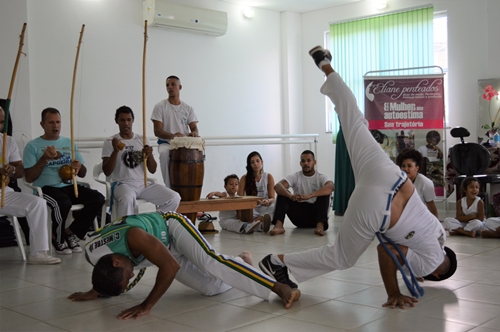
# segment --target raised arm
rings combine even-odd
[[[56,150],[54,146],[48,146],[44,151],[43,155],[37,161],[33,166],[29,168],[25,168],[25,178],[27,182],[31,183],[38,179],[45,167],[49,160],[55,160],[60,158],[61,154]],[[29,151],[25,151],[25,153],[32,153]]]
[[[156,172],[157,166],[156,160],[154,158],[153,154],[153,150],[151,146],[147,145],[143,147],[143,153],[147,154],[146,155],[146,159],[148,171],[153,174]]]
[[[138,318],[149,313],[151,309],[158,301],[168,289],[173,281],[177,272],[180,268],[179,264],[171,254],[167,247],[156,238],[143,230],[138,228],[132,228],[127,234],[127,240],[129,247],[132,252],[139,252],[143,254],[146,259],[158,267],[158,271],[155,284],[147,298],[140,304],[123,311],[117,317],[123,319]]]

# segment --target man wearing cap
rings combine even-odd
[[[339,116],[353,168],[356,184],[346,211],[335,243],[304,252],[266,256],[259,264],[262,270],[279,281],[288,279],[288,268],[297,281],[301,282],[330,272],[334,270],[351,268],[376,237],[381,241],[377,248],[381,274],[388,298],[382,306],[397,307],[413,306],[419,295],[413,288],[417,288],[422,296],[424,292],[417,283],[423,279],[438,281],[448,278],[455,272],[457,264],[455,255],[452,250],[444,246],[446,234],[438,219],[428,211],[422,202],[411,181],[407,181],[407,176],[390,160],[370,133],[365,120],[356,104],[356,99],[348,87],[330,65],[331,53],[319,46],[309,52],[318,67],[328,76],[320,91],[331,99]],[[412,276],[413,285],[406,284],[413,296],[402,295],[398,286],[397,275],[398,268],[405,273],[403,276],[406,283],[406,271]]]

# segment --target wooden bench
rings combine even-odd
[[[247,222],[253,221],[253,209],[258,206],[258,202],[263,198],[256,196],[242,196],[244,197],[226,198],[219,198],[211,199],[203,198],[198,201],[181,201],[177,211],[179,213],[186,214],[190,214],[202,211],[215,211],[234,210],[241,211],[241,220]],[[194,221],[196,219],[190,218]]]

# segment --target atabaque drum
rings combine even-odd
[[[176,137],[170,141],[170,152],[169,173],[171,189],[179,193],[181,197],[182,201],[192,201],[199,200],[201,196],[204,174],[204,161],[205,157],[204,152],[204,140],[199,137]]]

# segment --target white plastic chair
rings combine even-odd
[[[23,261],[26,261],[26,256],[23,239],[21,235],[20,225],[16,216],[12,216],[0,215],[0,216],[4,216],[8,218],[10,221],[14,229],[16,240],[22,256],[23,257]]]
[[[67,217],[65,226],[68,227],[73,221],[73,212],[80,210],[84,208],[84,204],[73,204]],[[43,198],[43,191],[41,187],[32,185],[33,184],[29,183],[23,178],[25,186],[34,190],[39,197]],[[52,243],[52,222],[48,223],[49,243]],[[85,182],[78,182],[79,185],[90,188],[90,184]],[[52,209],[48,205],[48,220],[51,220],[51,215]],[[98,229],[98,223],[96,217],[94,220],[94,229]],[[50,254],[52,254],[52,246],[48,246],[50,247]]]
[[[95,164],[93,171],[93,177],[96,182],[100,183],[105,185],[106,189],[105,203],[103,206],[101,216],[101,228],[105,225],[107,211],[110,207],[111,187],[111,183],[109,177],[105,177],[102,168],[102,162]],[[134,208],[134,213],[137,214],[143,212],[156,211],[156,206],[153,204],[143,199],[138,199],[137,204]],[[112,209],[111,214],[111,220],[114,220],[121,216],[116,215],[116,209]],[[155,178],[147,178],[148,184],[154,184],[158,183]],[[101,179],[103,176],[105,179]],[[116,202],[112,203],[116,205]]]

